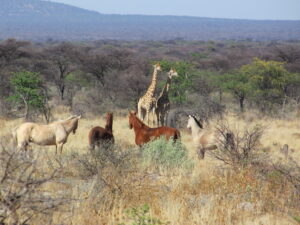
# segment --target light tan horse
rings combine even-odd
[[[204,129],[202,124],[193,116],[189,115],[187,127],[188,128],[192,130],[192,135],[194,144],[197,149],[199,158],[203,159],[207,150],[214,150],[218,148],[215,133],[214,131],[208,129]]]
[[[63,146],[67,141],[68,136],[71,132],[75,133],[78,126],[78,120],[82,117],[74,115],[64,120],[58,121],[53,122],[47,125],[43,125],[34,123],[27,122],[22,124],[13,131],[13,135],[17,142],[17,149],[23,150],[27,150],[27,146],[31,143],[35,143],[35,144],[44,146],[49,145],[56,145],[56,155],[57,153],[57,147],[60,151],[62,153]]]

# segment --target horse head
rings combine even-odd
[[[195,116],[189,115],[188,114],[188,119],[187,128],[190,129],[195,125],[196,125],[200,128],[203,129],[203,127],[202,123],[195,118]]]
[[[136,116],[136,112],[130,112],[130,110],[128,115],[129,117],[129,128],[132,129],[135,122]]]
[[[106,130],[112,133],[113,119],[113,113],[107,112],[106,115],[106,121],[105,130]]]
[[[75,134],[78,127],[78,121],[81,117],[81,115],[79,116],[74,116],[72,120],[72,129],[71,127],[73,134]]]

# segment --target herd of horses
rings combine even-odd
[[[26,151],[29,144],[33,143],[44,146],[49,145],[56,145],[56,155],[57,153],[57,148],[62,154],[63,146],[67,141],[68,137],[72,131],[74,135],[78,127],[78,122],[81,116],[74,115],[64,120],[61,120],[45,125],[29,122],[24,123],[14,129],[13,134],[17,144],[17,149]],[[153,128],[149,127],[138,118],[135,112],[129,112],[128,116],[129,122],[129,128],[134,130],[135,136],[135,141],[136,145],[141,146],[157,138],[164,137],[168,140],[177,141],[180,137],[180,131],[177,129],[172,127],[164,126]],[[199,158],[204,158],[205,151],[212,150],[217,148],[214,132],[204,129],[202,124],[193,116],[189,114],[188,119],[187,128],[190,128],[192,132],[193,141],[198,151]],[[91,151],[95,151],[95,147],[100,148],[105,146],[108,144],[114,144],[113,125],[113,113],[106,113],[106,124],[104,128],[99,126],[93,127],[88,134],[89,147]]]

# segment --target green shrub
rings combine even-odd
[[[194,165],[188,158],[186,149],[180,141],[173,142],[172,140],[168,141],[164,138],[159,139],[155,140],[148,143],[143,146],[142,151],[143,164],[146,166],[150,166],[161,167],[165,169],[180,168],[190,168]]]

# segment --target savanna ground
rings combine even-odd
[[[96,125],[104,126],[105,121],[104,114],[93,119],[81,119],[76,134],[70,134],[68,141],[64,148],[62,155],[55,155],[55,147],[43,147],[32,145],[32,156],[36,161],[36,166],[40,172],[50,173],[57,168],[59,176],[38,188],[50,193],[64,195],[68,200],[56,209],[46,214],[37,214],[26,224],[177,224],[276,224],[280,225],[299,224],[300,209],[299,204],[299,192],[288,179],[277,171],[266,172],[262,175],[251,168],[236,168],[229,166],[207,154],[204,160],[199,160],[192,142],[191,133],[186,129],[180,129],[182,136],[181,141],[187,152],[189,166],[185,167],[180,165],[165,167],[155,163],[147,163],[134,143],[134,132],[128,127],[127,111],[115,113],[113,128],[116,143],[112,155],[96,156],[92,157],[88,149],[88,141],[87,136],[90,128]],[[289,120],[274,119],[247,112],[242,116],[238,116],[232,113],[227,113],[224,117],[228,124],[236,130],[242,130],[259,124],[263,126],[264,130],[259,151],[266,156],[264,160],[271,164],[276,163],[287,164],[289,156],[298,162],[300,158],[300,129],[299,116]],[[2,146],[12,146],[10,133],[13,128],[20,124],[22,120],[8,120],[0,119]],[[58,108],[54,112],[56,118],[64,118],[70,115],[67,108]],[[288,157],[280,150],[285,143],[289,145]],[[211,121],[209,126],[214,127],[217,121]],[[149,222],[142,223],[149,218]],[[92,159],[98,156],[99,160]]]

